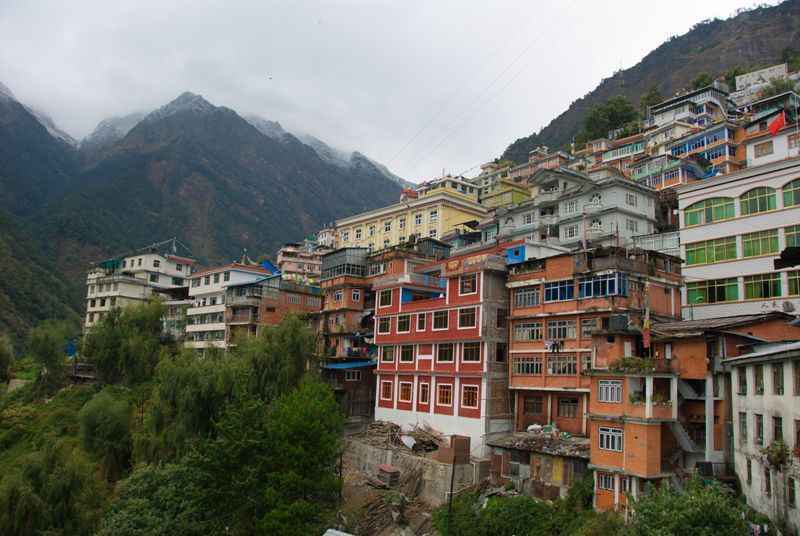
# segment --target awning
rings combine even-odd
[[[341,362],[327,363],[321,368],[332,370],[363,368],[374,366],[377,364],[377,360],[352,360],[354,361]]]

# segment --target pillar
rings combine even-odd
[[[653,414],[652,398],[654,386],[654,380],[653,376],[645,376],[645,418],[652,418]]]
[[[705,461],[710,461],[713,450],[714,441],[713,440],[714,410],[713,385],[713,381],[712,372],[708,372],[706,376],[705,385],[705,456]]]
[[[676,376],[671,378],[670,386],[671,388],[670,398],[672,405],[672,419],[677,420],[678,418],[678,384],[679,378]]]

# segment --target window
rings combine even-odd
[[[160,267],[160,260],[156,259],[153,259],[153,267],[157,268]]]
[[[800,271],[793,271],[791,272],[787,272],[788,284],[788,295],[793,296],[800,295]]]
[[[175,286],[182,286],[184,282],[185,281],[181,278],[173,277],[172,280],[172,284]]]
[[[626,219],[626,230],[633,232],[638,232],[638,222],[637,220],[629,219],[630,218]]]
[[[336,302],[341,302],[343,297],[343,291],[341,290],[335,290],[333,296],[333,300]]]
[[[773,390],[773,394],[778,395],[784,395],[784,367],[783,363],[775,363],[771,365],[772,370]]]
[[[530,307],[539,305],[540,299],[540,288],[537,284],[537,286],[524,287],[515,289],[514,293],[515,307],[520,308]]]
[[[142,264],[142,258],[138,258],[137,266],[141,266]]]
[[[386,334],[390,333],[391,327],[391,317],[382,317],[378,319],[378,334]]]
[[[355,236],[355,240],[361,240],[362,238],[362,230],[361,228],[357,228],[354,232]]]
[[[592,319],[581,319],[581,338],[591,338],[593,332],[599,329],[599,323],[597,317]]]
[[[505,308],[498,308],[496,311],[496,328],[507,328],[507,317],[508,313]]]
[[[622,399],[622,381],[618,380],[599,380],[598,399],[600,402],[613,403],[621,403]]]
[[[381,400],[392,400],[392,396],[393,382],[391,381],[381,381]]]
[[[705,303],[713,303],[731,301],[736,301],[738,298],[738,283],[736,278],[712,280],[698,282],[691,282],[687,283],[687,298],[690,305]]]
[[[452,384],[437,384],[437,405],[446,406],[452,406]]]
[[[385,289],[380,291],[379,296],[379,307],[387,307],[391,306],[392,302],[392,289]]]
[[[410,382],[399,382],[399,394],[398,401],[403,402],[411,402],[412,398],[412,394],[413,384]]]
[[[429,404],[429,392],[430,388],[429,383],[425,382],[426,383],[420,383],[419,388],[419,400],[418,400],[420,404]]]
[[[416,226],[418,226],[422,224],[423,215],[420,213],[418,213],[414,215],[414,222]]]
[[[737,394],[745,396],[747,395],[747,373],[746,375],[747,367],[738,367],[737,370],[738,387]]]
[[[575,213],[577,210],[577,201],[575,200],[571,200],[566,203],[565,213]]]
[[[548,367],[548,374],[554,376],[577,375],[577,357],[574,355],[552,355],[547,359]]]
[[[436,229],[430,229],[428,234],[430,238],[436,238],[438,233]]]
[[[503,342],[496,342],[495,360],[496,362],[505,363],[507,359],[507,343]]]
[[[624,274],[613,273],[583,278],[579,282],[579,298],[597,297],[601,297],[613,295],[627,295],[627,276]]]
[[[476,327],[477,323],[477,308],[468,308],[464,309],[459,309],[459,328],[472,328]]]
[[[764,382],[763,365],[757,365],[754,367],[755,383],[755,395],[764,395]]]
[[[429,222],[433,223],[434,222],[438,221],[438,209],[434,209],[429,211]]]
[[[382,346],[382,355],[381,362],[394,362],[394,346]]]
[[[413,345],[404,345],[400,347],[400,362],[414,362],[414,349]]]
[[[538,356],[521,356],[519,357],[515,357],[512,362],[512,374],[517,375],[542,375],[543,363],[542,357]]]
[[[733,198],[712,198],[694,204],[688,207],[684,211],[684,226],[691,226],[734,218],[735,214]]]
[[[558,417],[569,418],[577,418],[578,414],[578,407],[579,401],[577,397],[571,397],[569,398],[559,398],[558,401],[557,413]]]
[[[788,148],[791,149],[800,147],[800,134],[796,133],[788,136]]]
[[[519,341],[531,341],[542,340],[542,324],[539,322],[530,322],[528,323],[519,323],[514,325],[514,340]]]
[[[565,237],[568,239],[574,238],[576,237],[578,233],[578,229],[576,225],[573,225],[566,227],[565,233]]]
[[[783,434],[782,417],[778,416],[773,416],[773,441],[783,441],[784,439]]]
[[[686,261],[687,265],[705,264],[719,262],[726,260],[737,259],[737,254],[736,237],[728,237],[719,239],[689,244],[686,245]]]
[[[763,446],[764,442],[763,417],[763,415],[759,414],[755,414],[755,431],[754,436],[755,444],[759,446]]]
[[[771,274],[764,274],[744,277],[745,297],[747,299],[769,298],[781,296],[781,288],[780,273],[773,273]]]
[[[480,342],[469,342],[463,344],[463,349],[462,362],[476,362],[480,361]]]
[[[406,333],[410,332],[410,315],[401,315],[397,317],[397,333]]]
[[[433,314],[433,330],[446,330],[448,327],[449,311],[435,311]]]
[[[543,396],[528,396],[524,398],[524,404],[523,409],[525,414],[535,415],[539,415],[543,413]]]
[[[343,242],[348,242],[349,240],[349,231],[342,231],[341,236]]]
[[[746,482],[748,486],[752,484],[752,464],[750,459],[746,459]]]
[[[739,412],[739,427],[740,443],[744,444],[747,440],[747,414],[744,412]]]
[[[353,289],[351,293],[351,298],[353,302],[359,302],[361,297],[361,293],[360,289]]]
[[[773,144],[772,140],[770,140],[765,142],[754,145],[754,152],[755,158],[759,158],[773,154]]]
[[[555,340],[566,339],[575,339],[575,328],[576,324],[574,320],[555,320],[547,322],[547,338]]]
[[[637,196],[633,193],[626,193],[626,204],[630,205],[631,206],[637,206]]]
[[[783,203],[785,207],[800,205],[800,179],[796,179],[784,185],[782,189],[783,193]],[[797,135],[795,135],[795,147],[797,147]]]
[[[788,476],[787,481],[787,499],[788,505],[792,508],[796,508],[796,498],[795,479]]]
[[[459,294],[462,295],[473,294],[477,292],[477,274],[475,273],[460,276],[459,281]]]
[[[523,225],[529,225],[533,224],[534,220],[534,212],[530,212],[523,215]]]
[[[391,220],[388,220],[384,221],[384,232],[389,233],[387,232],[391,232],[392,222]]]
[[[476,409],[479,407],[478,402],[478,385],[462,385],[461,400],[461,406],[465,408],[471,408]]]
[[[436,358],[437,362],[453,362],[454,358],[454,343],[442,343],[437,345],[437,354]]]
[[[614,428],[600,427],[599,430],[599,448],[603,450],[607,450],[621,452],[623,451],[623,430]]]
[[[611,474],[597,472],[597,486],[599,490],[614,491],[614,476]]]
[[[420,313],[418,314],[417,315],[417,325],[416,329],[418,332],[425,331],[426,327],[426,314],[424,313]]]
[[[159,278],[158,274],[156,273],[151,273],[149,276],[149,281],[152,282],[157,283]]]
[[[574,280],[563,280],[565,281],[550,282],[544,283],[545,302],[562,301],[574,299]]]
[[[764,492],[767,497],[771,497],[771,475],[769,467],[764,467]]]
[[[359,370],[346,370],[345,373],[345,381],[360,381],[361,379],[361,371]]]
[[[200,278],[194,278],[196,279],[192,279],[192,286],[193,288],[198,287],[200,286],[201,282]]]
[[[757,187],[743,194],[740,198],[740,211],[742,216],[746,215],[764,212],[770,210],[776,209],[776,194],[774,188],[764,187]]]
[[[227,271],[223,273],[223,280],[224,282],[228,282],[230,281],[230,277],[231,275],[229,271]]]
[[[406,220],[405,217],[400,217],[398,221],[398,226],[401,230],[405,229],[405,224]]]
[[[772,230],[750,233],[742,235],[743,251],[743,257],[749,257],[777,253],[778,251],[778,230]]]

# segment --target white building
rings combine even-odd
[[[800,311],[800,269],[775,270],[773,262],[785,247],[800,246],[800,159],[794,158],[725,175],[678,188],[681,253],[686,262],[683,269],[686,284],[682,292],[683,316],[686,320],[759,313],[776,310],[796,314]]]
[[[185,346],[202,351],[207,348],[227,348],[226,342],[225,295],[226,287],[255,282],[264,278],[272,273],[261,266],[236,263],[226,265],[195,273],[190,276],[189,298],[193,301],[186,313],[187,318]]]
[[[751,507],[768,516],[774,521],[785,520],[795,533],[800,529],[800,512],[798,505],[800,474],[800,342],[758,345],[754,352],[726,360],[726,366],[731,369],[734,467],[742,485],[742,491]],[[786,464],[779,468],[769,464],[763,450],[778,440],[782,441],[790,452]]]
[[[159,251],[157,246],[164,245],[160,244],[143,249],[141,253],[121,256],[103,261],[91,267],[87,275],[87,290],[85,328],[90,328],[102,319],[111,309],[144,303],[151,299],[158,291],[188,286],[187,278],[191,275],[196,260]]]

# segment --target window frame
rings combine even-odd
[[[381,348],[381,363],[395,363],[395,346],[391,345],[383,345]],[[387,349],[389,349],[390,358],[386,359]]]
[[[414,345],[405,344],[399,346],[399,350],[398,363],[413,363],[415,359]],[[407,359],[406,354],[407,351],[410,354]]]
[[[402,314],[397,316],[397,334],[403,333],[404,334],[410,333],[411,329],[411,314]],[[406,324],[405,329],[401,329],[401,322]]]
[[[449,407],[453,406],[453,383],[437,383],[436,386],[436,406]],[[443,388],[448,388],[449,392],[449,402],[445,403],[441,403]]]
[[[391,333],[391,317],[385,316],[383,317],[379,317],[376,319],[377,327],[377,333],[380,335],[387,335]],[[386,321],[387,329],[384,331],[382,328],[382,323]]]
[[[619,428],[605,427],[598,427],[598,449],[614,452],[624,452],[624,430]]]
[[[345,382],[352,382],[361,381],[361,371],[362,370],[358,369],[345,370]]]
[[[426,404],[426,405],[430,403],[430,382],[419,382],[418,404]],[[423,401],[423,394],[425,395]]]
[[[739,196],[740,216],[746,216],[768,212],[777,208],[777,197],[775,189],[767,186],[758,186],[745,192]]]
[[[381,380],[381,384],[380,399],[387,401],[393,401],[394,399],[393,394],[394,380]],[[388,396],[385,396],[386,386],[389,385],[389,392]]]
[[[481,361],[481,342],[472,341],[468,342],[465,342],[462,344],[461,361],[465,363],[477,363]],[[467,345],[471,345],[469,349],[472,353],[476,348],[474,345],[478,346],[477,347],[477,359],[467,359]]]
[[[473,384],[465,384],[461,383],[461,392],[460,403],[462,408],[467,409],[480,409],[479,385]],[[468,389],[470,390],[474,390],[474,394],[475,404],[471,405],[466,404],[466,397],[465,393]]]
[[[416,332],[422,332],[426,331],[427,319],[427,313],[418,313],[416,316]]]
[[[458,308],[458,329],[475,329],[478,325],[478,307],[467,307],[463,308]],[[463,325],[462,320],[464,313],[468,314],[471,312],[472,314],[472,325]]]
[[[435,351],[435,363],[455,363],[455,343],[449,342],[447,343],[437,343]],[[440,357],[442,346],[450,348],[450,358],[446,360],[442,360]]]
[[[598,402],[607,403],[612,403],[621,404],[622,402],[623,382],[620,380],[599,380],[598,387]]]
[[[407,403],[411,403],[413,400],[413,382],[403,381],[398,381],[398,402]],[[403,398],[403,391],[404,387],[408,387],[408,399]]]
[[[383,289],[379,292],[378,299],[378,307],[382,308],[391,307],[392,305],[392,293],[393,295],[392,289]],[[384,297],[388,295],[388,302],[385,302]]]
[[[475,272],[468,274],[462,274],[459,278],[459,296],[475,295],[478,291],[478,274]],[[471,286],[472,290],[465,291],[465,282],[472,280]]]
[[[445,311],[439,310],[441,311],[434,311],[432,314],[432,331],[445,331],[449,329],[449,310],[443,310]],[[439,318],[445,318],[444,327],[436,328],[437,320],[437,314]]]

